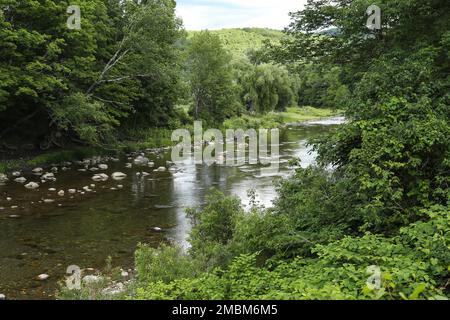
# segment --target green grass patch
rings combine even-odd
[[[320,109],[307,106],[305,107],[292,107],[288,108],[285,112],[281,113],[282,118],[284,123],[290,123],[299,122],[324,118],[340,115],[341,111],[337,110],[327,109]]]

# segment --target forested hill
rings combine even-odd
[[[264,42],[267,41],[276,44],[285,36],[282,31],[278,30],[263,28],[248,28],[236,29],[231,29],[212,30],[211,33],[220,37],[224,46],[236,57],[240,57],[246,54],[249,49],[258,49],[262,47]],[[200,31],[188,31],[188,38],[192,38],[196,34]]]

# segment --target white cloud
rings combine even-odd
[[[216,1],[208,0],[177,0],[177,14],[183,19],[186,30],[216,29],[227,28],[260,27],[265,28],[282,29],[289,25],[290,19],[288,13],[300,10],[306,2],[306,0],[220,0]]]

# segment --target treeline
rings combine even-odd
[[[41,1],[1,0],[0,6],[0,148],[10,146],[45,149],[76,144],[105,145],[134,136],[136,132],[150,128],[177,128],[191,123],[193,118],[202,119],[215,126],[222,124],[224,120],[247,113],[258,114],[281,110],[299,104],[338,108],[341,101],[336,98],[345,95],[336,70],[316,72],[314,67],[297,69],[270,61],[257,49],[262,43],[277,44],[285,37],[276,31],[261,29],[250,29],[187,33],[175,13],[176,2],[172,0],[124,1],[115,0]],[[68,5],[79,4],[81,11],[81,30],[67,28]]]
[[[288,31],[290,36],[278,45],[269,45],[263,53],[266,58],[290,68],[298,68],[317,78],[324,71],[332,78],[339,78],[344,86],[335,91],[336,96],[349,95],[345,105],[348,122],[327,136],[314,142],[319,155],[319,165],[306,169],[297,169],[295,175],[279,183],[279,197],[271,209],[261,208],[255,200],[251,212],[245,212],[237,199],[213,192],[204,207],[190,210],[188,214],[194,226],[189,238],[192,246],[187,255],[175,248],[162,246],[159,250],[143,246],[136,253],[137,289],[130,295],[142,299],[430,299],[449,299],[450,266],[450,81],[450,2],[442,0],[377,1],[383,13],[382,29],[373,31],[365,28],[366,10],[371,1],[309,1],[304,10],[292,14],[292,23]],[[316,32],[331,27],[338,31],[331,33]]]

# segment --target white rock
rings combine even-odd
[[[76,193],[76,189],[70,189],[68,190],[69,194],[75,194]]]
[[[123,185],[117,185],[118,190],[119,189],[123,189]]]
[[[32,170],[32,172],[36,174],[41,174],[43,171],[43,169],[39,167]]]
[[[41,281],[47,280],[50,276],[47,274],[41,274],[37,276],[37,279]]]
[[[132,164],[130,163],[126,163],[125,166],[125,168],[130,169],[132,168]]]
[[[100,170],[100,169],[96,167],[93,167],[89,169],[89,171],[94,172],[96,172]]]
[[[120,172],[116,172],[112,174],[112,178],[117,181],[125,179],[128,176],[124,173]]]
[[[61,190],[58,192],[58,196],[62,197],[63,196],[65,195],[65,191],[63,190]]]
[[[12,198],[11,197],[7,197],[6,200],[8,201],[12,201]]]
[[[107,170],[108,169],[108,165],[104,164],[99,164],[98,167],[100,170]]]
[[[45,180],[46,181],[55,181],[56,179],[54,173],[47,173],[43,175],[42,175],[41,179]]]
[[[126,271],[123,271],[122,269],[121,276],[124,277],[128,277],[129,275],[130,274]]]
[[[23,183],[22,184],[26,182],[27,180],[27,179],[23,177],[18,177],[20,178],[16,178],[14,181],[19,183]]]
[[[11,206],[11,209],[18,209],[18,206]]]
[[[53,203],[56,201],[52,199],[44,199],[43,202],[47,204]]]
[[[139,165],[147,165],[149,163],[149,159],[142,155],[138,156],[134,161],[134,164]]]
[[[57,173],[58,172],[58,168],[56,167],[52,167],[51,170],[53,173]]]
[[[157,169],[153,171],[157,172],[165,172],[167,169],[164,167],[160,167]]]
[[[149,176],[150,174],[146,172],[142,172],[142,176],[145,177]]]
[[[6,296],[4,294],[0,294],[0,300],[6,300]]]
[[[149,162],[148,165],[148,167],[152,168],[155,167],[155,163],[153,162]]]
[[[51,192],[56,192],[56,189],[54,188],[49,188],[48,191]]]
[[[16,171],[12,173],[12,176],[15,177],[19,177],[21,174],[21,172],[17,171]]]
[[[84,169],[78,169],[79,172],[85,172],[88,170]]]
[[[103,174],[97,174],[92,177],[92,180],[98,182],[103,182],[108,180],[109,179],[108,175],[101,173]]]
[[[0,183],[7,182],[9,180],[5,174],[1,174],[0,172]]]
[[[82,281],[87,284],[92,284],[100,282],[103,279],[99,276],[92,275],[88,275],[84,277],[83,277]]]
[[[162,231],[162,228],[158,227],[154,227],[153,230],[158,232]]]
[[[33,190],[39,188],[39,184],[34,182],[31,182],[27,184],[26,183],[25,188],[26,188],[30,190]]]
[[[4,207],[0,207],[0,211],[4,210],[5,208]]]

